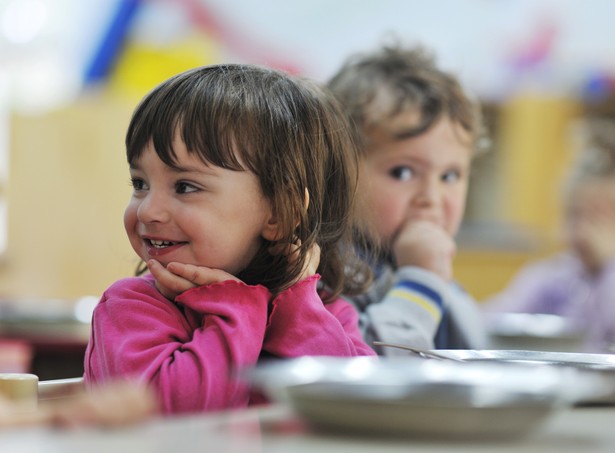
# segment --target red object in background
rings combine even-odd
[[[5,373],[26,373],[30,372],[33,355],[33,349],[29,343],[27,342],[15,339],[0,339],[0,372]]]
[[[293,74],[301,74],[305,72],[298,61],[291,60],[286,56],[279,56],[277,51],[264,44],[259,44],[257,37],[240,34],[240,27],[234,26],[216,13],[215,9],[206,3],[215,3],[202,0],[181,0],[177,2],[188,11],[188,16],[196,28],[213,37],[230,48],[234,52],[253,63],[262,64]]]

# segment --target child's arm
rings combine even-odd
[[[393,255],[398,268],[394,273],[381,275],[366,295],[356,298],[355,303],[361,311],[361,321],[365,339],[370,343],[376,340],[391,343],[405,344],[419,348],[430,349],[435,346],[434,340],[442,318],[452,273],[452,261],[456,250],[456,246],[451,236],[435,223],[424,220],[414,220],[407,222],[392,246]],[[390,355],[405,354],[403,351],[387,348],[378,350],[384,354]]]
[[[331,304],[324,305],[317,291],[318,276],[311,276],[299,282],[279,295],[273,300],[263,349],[273,355],[279,357],[296,357],[306,355],[345,356],[374,355],[374,351],[363,342],[358,326],[358,316],[353,307],[343,301],[339,300]]]
[[[612,353],[615,342],[615,260],[612,259],[604,265],[596,281],[596,288],[592,295],[588,295],[584,301],[584,306],[582,312],[587,318],[587,325],[592,326],[589,330],[589,339],[590,343],[588,346],[594,352],[601,352]]]
[[[435,347],[434,339],[442,317],[446,298],[449,291],[448,283],[432,272],[418,267],[407,267],[400,268],[394,273],[392,285],[384,294],[380,294],[381,299],[375,300],[367,305],[363,317],[364,336],[369,343],[376,340],[388,343],[398,343],[425,349],[431,349]],[[387,348],[380,351],[386,355],[408,355],[403,351],[392,348]]]
[[[270,296],[267,288],[230,281],[194,288],[181,294],[174,303],[164,298],[155,287],[151,278],[133,278],[117,282],[104,295],[93,316],[92,334],[85,357],[85,378],[88,383],[105,381],[118,377],[131,377],[151,384],[160,399],[162,408],[166,413],[198,411],[248,406],[249,391],[245,384],[235,379],[235,368],[255,365],[261,352],[267,318],[267,308]]]
[[[475,348],[484,347],[486,343],[486,333],[483,326],[482,315],[475,302],[453,284],[452,262],[456,251],[456,245],[452,236],[438,224],[427,220],[410,220],[405,225],[393,245],[394,258],[397,264],[392,284],[378,302],[367,307],[363,321],[367,320],[368,325],[366,331],[372,336],[371,340],[378,340],[390,343],[400,343],[421,348]],[[386,348],[379,351],[388,355],[394,355],[401,352]]]
[[[488,312],[544,313],[561,314],[571,302],[579,296],[575,293],[584,286],[580,263],[572,256],[565,252],[546,259],[530,263],[521,268],[502,289],[482,302],[481,307]]]
[[[615,206],[614,201],[606,198],[588,201],[584,209],[583,214],[569,222],[569,231],[571,246],[575,250],[590,272],[598,275],[604,267],[615,258]]]

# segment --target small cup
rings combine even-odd
[[[38,376],[33,374],[25,373],[0,373],[0,397],[4,398],[17,404],[24,409],[36,409],[38,400]]]

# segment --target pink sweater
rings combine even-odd
[[[155,289],[153,277],[149,276],[119,280],[105,292],[94,312],[91,337],[85,355],[85,380],[87,384],[103,382],[114,378],[127,377],[150,383],[159,395],[163,411],[167,413],[204,411],[248,406],[251,392],[246,384],[234,376],[237,369],[254,366],[261,357],[269,356],[287,358],[309,355],[346,356],[375,355],[374,351],[362,341],[356,312],[352,306],[340,299],[324,306],[317,292],[318,275],[305,279],[279,295],[270,303],[271,294],[264,286],[251,286],[235,281],[228,281],[191,289],[178,296],[175,302],[170,301]]]

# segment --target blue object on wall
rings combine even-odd
[[[91,62],[86,68],[84,79],[86,84],[97,82],[104,78],[108,75],[119,52],[142,0],[123,0],[119,2],[116,13],[113,16],[109,26]]]
[[[599,102],[609,98],[613,95],[613,89],[615,86],[611,77],[607,73],[599,71],[594,71],[586,80],[582,88],[582,95],[584,100],[588,102]]]

